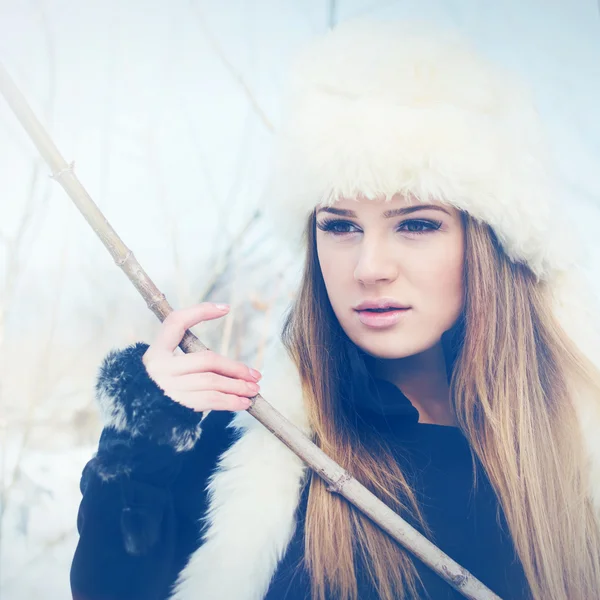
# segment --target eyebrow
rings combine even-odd
[[[383,212],[383,218],[390,218],[411,213],[422,210],[435,210],[443,212],[450,215],[449,211],[439,205],[425,204],[420,205],[415,205],[407,207],[394,209]],[[335,208],[336,207],[322,207],[317,212],[317,214],[324,212],[347,217],[356,218],[357,214],[351,210]]]

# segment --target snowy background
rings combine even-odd
[[[278,122],[280,90],[289,61],[300,46],[335,23],[360,15],[424,18],[463,29],[486,54],[530,78],[549,130],[565,197],[599,265],[597,234],[600,224],[600,7],[595,0],[406,0],[402,1],[324,0],[172,0],[168,3],[151,0],[0,0],[0,58],[48,129],[67,161],[75,160],[77,176],[175,308],[207,299],[232,303],[233,310],[224,321],[207,324],[199,333],[209,346],[260,368],[265,346],[277,330],[281,311],[289,300],[299,261],[273,245],[269,228],[256,211],[269,163],[272,137]],[[50,174],[7,106],[0,97],[0,484],[0,599],[69,599],[68,571],[76,540],[75,524],[81,470],[94,451],[100,431],[92,394],[96,369],[106,350],[141,339],[151,341],[158,323]]]

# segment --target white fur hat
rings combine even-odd
[[[409,193],[418,200],[434,198],[452,205],[491,225],[510,258],[527,263],[540,278],[547,279],[555,272],[568,269],[573,260],[555,198],[556,185],[550,181],[547,151],[536,110],[527,89],[500,68],[486,62],[456,34],[426,29],[415,24],[389,23],[363,19],[347,22],[313,42],[301,54],[292,68],[284,104],[283,122],[277,138],[273,173],[267,193],[267,210],[277,222],[277,228],[287,240],[297,241],[308,216],[318,203],[330,204],[340,197],[361,199],[390,198],[398,193]]]
[[[563,210],[569,199],[561,197],[559,183],[553,179],[548,147],[530,92],[517,79],[485,60],[455,33],[439,32],[413,24],[357,20],[345,23],[312,43],[302,52],[291,71],[284,105],[283,122],[277,137],[273,172],[265,197],[265,212],[276,222],[276,231],[297,250],[309,214],[318,204],[330,204],[340,197],[364,200],[393,197],[397,193],[409,194],[421,202],[433,197],[464,211],[492,227],[508,256],[527,265],[552,291],[557,319],[579,347],[600,369],[600,345],[599,306],[581,269],[579,240],[570,237],[573,230]],[[578,392],[576,407],[592,466],[592,483],[600,505],[600,399]]]

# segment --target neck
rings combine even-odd
[[[419,422],[443,425],[458,425],[451,410],[449,385],[448,383],[445,358],[441,342],[423,353],[400,359],[381,359],[373,358],[371,366],[374,376],[395,384],[410,401],[419,413]]]

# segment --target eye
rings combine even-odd
[[[403,221],[399,226],[397,230],[412,234],[419,235],[428,233],[439,230],[442,224],[442,221],[428,220],[412,220]]]
[[[338,219],[327,218],[317,223],[317,227],[324,232],[333,234],[335,236],[342,236],[360,231],[354,223]]]

